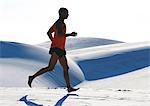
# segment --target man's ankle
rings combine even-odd
[[[72,87],[70,86],[69,84],[67,87],[68,89]]]

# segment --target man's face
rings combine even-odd
[[[69,15],[68,12],[63,12],[61,15],[61,16],[63,19],[67,19]]]

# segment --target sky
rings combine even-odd
[[[137,42],[150,41],[150,0],[0,0],[0,41],[11,41],[24,43],[31,44],[36,44],[44,42],[49,40],[49,39],[46,33],[50,27],[58,18],[58,11],[60,7],[66,7],[69,11],[69,17],[65,22],[67,26],[67,32],[70,33],[74,31],[78,33],[78,37],[92,37],[109,39],[127,42]]]

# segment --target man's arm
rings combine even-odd
[[[54,32],[53,27],[53,26],[48,30],[47,34],[50,40],[52,41],[53,38],[52,33]]]
[[[59,37],[63,36],[64,34],[63,29],[64,25],[61,21],[57,21],[56,24],[56,30]]]

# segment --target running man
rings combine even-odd
[[[70,92],[78,90],[80,88],[76,89],[72,87],[71,88],[70,81],[68,71],[69,68],[67,62],[65,47],[66,37],[71,36],[75,36],[78,34],[75,32],[73,32],[69,34],[66,34],[66,23],[65,25],[64,20],[68,18],[69,14],[68,15],[68,10],[65,8],[60,8],[59,11],[59,18],[51,27],[48,31],[47,34],[52,42],[51,45],[50,51],[48,52],[52,55],[51,56],[49,63],[47,67],[41,69],[33,75],[31,76],[29,76],[28,80],[28,84],[31,88],[31,84],[34,78],[47,72],[53,71],[54,68],[57,62],[58,59],[60,63],[63,68],[64,76],[64,78],[66,82],[67,87],[67,91]],[[52,33],[54,33],[54,36],[52,36]]]

